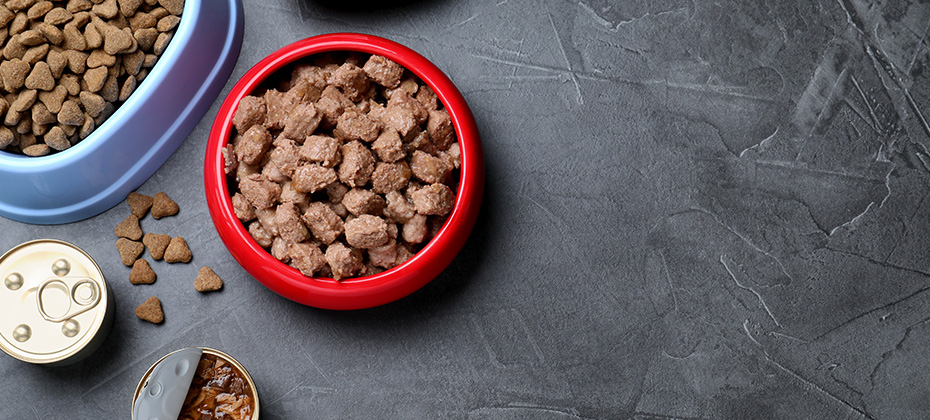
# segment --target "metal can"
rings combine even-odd
[[[212,360],[221,361],[233,367],[245,383],[247,391],[243,391],[251,398],[251,414],[242,420],[258,420],[260,412],[258,392],[254,382],[248,372],[237,360],[225,353],[215,349],[204,347],[190,347],[171,352],[157,361],[145,372],[134,393],[132,403],[132,420],[144,420],[150,418],[168,418],[182,409],[188,393],[193,392],[196,380],[192,371],[199,368],[200,363]],[[148,411],[144,414],[137,414],[143,404],[147,404],[158,410],[158,415],[153,415]],[[192,350],[196,356],[191,359]]]
[[[100,346],[109,331],[113,317],[112,298],[101,270],[91,256],[76,246],[59,240],[43,239],[22,243],[0,256],[0,278],[4,279],[0,291],[0,349],[14,358],[31,363],[56,366],[74,363],[86,357]]]

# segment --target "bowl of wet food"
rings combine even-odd
[[[76,1],[48,1],[12,0],[0,5],[0,33],[7,34],[0,43],[0,180],[0,216],[30,223],[51,224],[71,222],[94,216],[119,203],[158,169],[187,137],[220,92],[238,57],[242,34],[242,8],[240,0]]]
[[[256,279],[279,295],[310,306],[329,309],[358,309],[381,305],[411,294],[440,274],[461,250],[474,225],[480,207],[484,181],[484,167],[479,135],[472,113],[458,89],[438,67],[413,50],[389,40],[366,34],[326,34],[293,43],[269,55],[244,75],[225,99],[212,128],[205,158],[205,185],[210,213],[221,239],[238,262]]]

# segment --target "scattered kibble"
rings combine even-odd
[[[160,301],[157,297],[152,296],[135,309],[135,315],[141,319],[158,325],[164,321],[164,315]]]
[[[172,238],[164,254],[164,260],[169,263],[185,263],[190,262],[192,258],[192,254],[186,242],[183,237],[178,236]]]
[[[120,255],[122,263],[128,267],[131,267],[134,263],[137,260],[144,250],[144,244],[124,238],[119,238],[116,242],[116,247]]]
[[[178,214],[179,210],[178,204],[172,200],[163,192],[155,193],[151,210],[152,216],[156,219],[160,219],[164,217],[172,216]]]
[[[143,232],[139,223],[139,218],[134,215],[128,215],[124,221],[117,225],[114,232],[117,236],[135,241],[137,241],[142,238]]]
[[[142,241],[154,260],[162,260],[166,250],[171,240],[170,235],[162,234],[148,233],[143,236]]]
[[[131,213],[138,218],[141,219],[146,215],[152,206],[154,201],[152,197],[133,192],[128,195],[127,200]]]
[[[194,285],[195,289],[200,292],[208,292],[220,290],[223,286],[223,281],[213,270],[205,266],[200,269],[199,274],[195,280]]]
[[[137,259],[135,262],[129,275],[130,282],[135,285],[142,284],[151,284],[155,282],[157,278],[156,274],[149,264],[145,259]]]

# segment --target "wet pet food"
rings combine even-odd
[[[10,0],[0,3],[0,132],[0,150],[32,156],[42,156],[69,148],[89,135],[108,118],[134,91],[166,49],[179,23],[184,0],[73,0],[63,1]]]
[[[451,118],[432,90],[398,64],[382,56],[335,52],[310,58],[279,73],[280,77],[241,100],[233,117],[234,133],[223,153],[235,213],[255,241],[277,259],[292,266],[305,275],[340,279],[375,274],[403,263],[427,243],[442,226],[453,207],[461,156]]]

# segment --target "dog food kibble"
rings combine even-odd
[[[164,260],[169,263],[185,263],[190,262],[192,258],[192,254],[185,240],[182,237],[178,236],[171,239],[164,253]]]
[[[119,238],[116,242],[116,246],[121,258],[121,262],[128,267],[132,266],[142,253],[144,249],[144,244],[124,238]]]
[[[461,155],[451,118],[432,90],[398,64],[382,56],[334,53],[312,57],[294,66],[240,102],[232,120],[235,130],[228,145],[222,150],[235,213],[255,241],[279,260],[310,276],[345,278],[374,274],[405,262],[438,232],[454,206]]]
[[[164,315],[160,301],[157,297],[152,296],[135,309],[135,315],[141,319],[158,325],[164,321]]]
[[[127,202],[133,215],[140,219],[146,215],[153,204],[153,199],[152,197],[132,192],[127,196]]]
[[[171,235],[150,233],[147,233],[143,236],[142,241],[146,248],[148,249],[149,253],[154,260],[162,260],[171,240]]]
[[[202,292],[208,292],[220,290],[223,286],[223,281],[213,270],[208,267],[202,267],[199,272],[199,274],[195,280],[194,286],[197,291]]]
[[[214,419],[247,420],[252,418],[256,403],[253,399],[253,393],[244,375],[232,364],[212,354],[202,354],[183,405],[177,420],[199,420]]]
[[[0,118],[0,150],[32,156],[41,156],[67,149],[88,136],[114,112],[119,104],[127,100],[167,46],[180,22],[184,0],[55,0],[51,1],[11,0],[0,3]]]
[[[114,231],[117,236],[135,241],[137,241],[143,237],[143,233],[139,223],[139,219],[134,215],[129,215],[124,221],[117,225]]]
[[[142,284],[151,284],[155,282],[157,277],[154,271],[145,259],[137,259],[135,262],[129,275],[130,282],[135,285]]]
[[[160,219],[164,217],[172,216],[178,214],[179,210],[178,204],[172,200],[163,192],[159,192],[154,195],[151,210],[152,216],[156,219]]]

